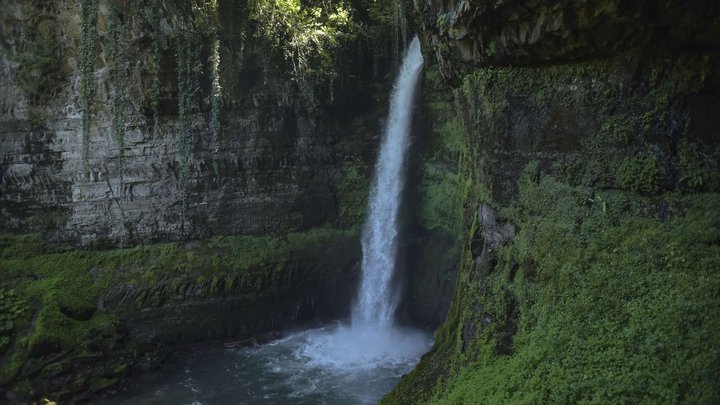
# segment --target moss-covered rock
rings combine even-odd
[[[599,44],[589,42],[586,30],[609,24],[640,33],[669,17],[665,13],[681,2],[658,3],[657,15],[640,12],[629,20],[620,18],[628,9],[604,9],[605,3],[589,1],[571,5],[560,2],[536,2],[539,8],[524,8],[515,3],[442,2],[412,3],[414,17],[425,36],[425,49],[434,51],[437,67],[455,92],[453,101],[433,94],[436,108],[458,123],[464,157],[454,169],[466,185],[461,204],[450,203],[458,190],[453,179],[439,180],[451,190],[445,210],[455,210],[462,219],[456,290],[444,324],[436,333],[434,347],[382,403],[520,403],[635,402],[700,403],[717,401],[718,339],[712,335],[720,319],[712,271],[717,265],[717,185],[720,122],[705,107],[720,102],[719,58],[701,35],[690,39],[675,29],[695,20],[699,30],[716,30],[717,10],[699,17],[693,6],[679,14],[666,52],[646,52],[642,47],[651,39],[639,37]],[[528,42],[530,36],[504,36],[529,19],[547,17],[544,6],[564,16],[553,31]],[[489,242],[478,206],[496,210],[498,224],[510,224],[517,233],[494,248]],[[608,18],[590,19],[576,27],[577,10],[595,8]],[[437,125],[433,137],[452,140],[457,130]],[[556,34],[568,37],[560,44],[549,39]],[[693,44],[695,51],[689,53],[681,44]],[[628,21],[646,21],[630,28]],[[453,14],[433,14],[450,8]]]
[[[27,401],[43,395],[66,400],[83,397],[110,386],[129,372],[141,353],[156,343],[187,343],[211,339],[235,338],[244,339],[278,331],[302,323],[326,321],[347,316],[358,268],[360,248],[356,230],[318,229],[278,236],[217,237],[194,243],[174,243],[98,251],[77,251],[68,246],[47,244],[37,235],[0,237],[0,271],[7,275],[0,293],[0,304],[4,308],[1,327],[2,349],[0,378],[5,388]],[[30,391],[22,389],[29,383]]]

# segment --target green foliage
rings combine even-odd
[[[619,186],[625,189],[645,193],[654,193],[658,191],[665,174],[664,170],[655,157],[650,152],[629,157],[623,160],[620,165],[618,171],[618,182]]]
[[[9,289],[4,287],[0,289],[0,354],[7,350],[14,336],[15,332],[19,329],[18,325],[26,321],[30,313],[28,303],[13,289]]]
[[[720,178],[717,165],[718,160],[716,151],[715,156],[709,151],[703,151],[696,145],[683,139],[678,148],[678,168],[681,174],[680,185],[686,189],[693,191],[716,191],[720,185]]]
[[[0,384],[17,373],[30,359],[60,353],[80,355],[84,349],[80,344],[91,338],[116,329],[117,317],[98,306],[98,301],[119,286],[130,285],[149,288],[161,281],[187,276],[206,284],[209,294],[217,293],[220,287],[249,294],[260,294],[286,285],[299,268],[308,269],[310,278],[323,278],[337,275],[338,266],[347,265],[346,260],[356,261],[357,230],[316,229],[279,236],[216,236],[192,247],[187,247],[180,243],[169,243],[103,251],[64,250],[60,247],[44,243],[37,235],[0,236],[0,272],[8,276],[0,290],[0,350],[7,350],[11,342],[16,341],[8,355],[12,360],[0,368]],[[29,302],[36,303],[35,317],[31,326]],[[331,258],[327,254],[328,249],[334,250]]]
[[[23,3],[20,7],[24,22],[21,29],[16,30],[17,37],[12,42],[12,47],[8,42],[4,45],[9,47],[0,46],[0,56],[7,56],[9,60],[17,64],[15,75],[17,83],[29,99],[31,108],[47,101],[55,94],[58,88],[64,82],[63,66],[58,56],[60,52],[60,44],[57,40],[58,30],[58,22],[54,19],[49,19],[40,8],[34,7]],[[36,113],[31,110],[31,114]]]
[[[720,340],[714,332],[720,325],[719,281],[712,273],[720,264],[718,194],[687,194],[686,191],[714,191],[718,168],[717,152],[681,142],[673,156],[674,139],[688,129],[688,119],[678,119],[678,103],[699,89],[714,65],[701,57],[691,56],[684,61],[666,60],[645,63],[629,78],[626,59],[547,66],[475,69],[455,91],[455,109],[469,158],[460,160],[459,171],[463,180],[471,179],[465,204],[473,208],[481,201],[500,209],[502,220],[516,225],[517,237],[494,253],[479,267],[468,246],[477,229],[468,219],[467,208],[463,222],[467,230],[456,290],[446,322],[436,333],[434,348],[383,402],[388,403],[616,403],[714,403],[720,400],[717,384]],[[552,116],[585,124],[565,129],[572,135],[560,140],[543,123],[531,123],[528,135],[518,130],[530,121]],[[657,193],[670,188],[677,178],[684,193]],[[432,106],[443,108],[434,95]]]
[[[81,106],[83,113],[82,121],[83,141],[83,173],[87,179],[89,176],[89,170],[88,159],[90,143],[90,130],[92,121],[93,109],[93,105],[95,94],[95,82],[94,78],[97,41],[97,3],[93,0],[82,0],[80,13],[81,19],[80,72],[80,92]]]
[[[190,151],[192,138],[191,127],[191,114],[195,112],[198,107],[195,99],[198,89],[198,75],[201,69],[199,62],[199,45],[196,38],[191,34],[183,33],[176,36],[176,56],[179,99],[179,150],[181,169],[180,178],[183,185],[187,184],[189,176]]]
[[[271,48],[281,50],[283,58],[290,64],[293,78],[310,110],[316,109],[319,102],[316,97],[316,91],[324,83],[331,83],[336,77],[333,55],[339,44],[355,35],[354,28],[349,10],[344,2],[334,1],[318,1],[302,2],[298,0],[251,0],[249,5],[251,12],[251,18],[258,26],[257,35],[268,43]]]
[[[644,399],[654,403],[714,403],[720,399],[720,392],[713,380],[719,371],[720,338],[714,333],[720,325],[720,300],[715,292],[720,286],[714,271],[720,264],[720,231],[719,194],[685,196],[669,194],[639,203],[623,192],[611,191],[599,193],[587,188],[568,186],[545,176],[536,181],[530,173],[522,179],[519,204],[506,214],[521,229],[513,243],[498,252],[498,262],[485,278],[470,275],[465,279],[468,289],[462,307],[475,309],[461,317],[453,372],[437,391],[431,403],[626,403]],[[683,206],[669,222],[643,213],[646,205]],[[511,355],[504,354],[504,326],[515,321],[518,330],[512,340]],[[471,341],[463,340],[463,326],[478,329]]]
[[[447,27],[446,26],[448,22],[448,18],[447,14],[444,13],[440,15],[439,14],[436,24],[438,28],[441,32],[445,31]]]
[[[30,51],[21,53],[14,55],[14,59],[20,64],[16,72],[16,78],[22,90],[34,97],[41,96],[43,91],[48,91],[54,84],[54,77],[57,73],[58,66],[57,59],[55,55],[56,49],[56,45],[49,41],[45,41]]]
[[[337,185],[337,190],[340,219],[342,225],[348,227],[353,227],[362,224],[365,218],[369,192],[370,183],[368,173],[368,167],[359,159],[356,160],[344,162],[342,166],[342,181]]]
[[[79,344],[97,331],[113,324],[115,318],[95,308],[100,291],[108,285],[100,281],[94,282],[89,272],[94,263],[91,255],[79,252],[53,252],[52,248],[46,245],[36,236],[29,235],[21,237],[2,237],[2,248],[0,252],[0,271],[11,276],[7,280],[8,284],[25,300],[36,303],[37,309],[31,328],[15,328],[13,332],[16,343],[11,354],[11,362],[0,369],[0,381],[4,381],[19,371],[30,356],[37,356],[52,350],[77,350]]]
[[[425,86],[430,89],[425,95],[425,107],[429,115],[428,120],[431,130],[428,137],[428,144],[425,148],[426,152],[423,157],[422,174],[420,185],[420,205],[418,209],[419,222],[427,229],[441,228],[448,234],[460,239],[465,219],[464,213],[471,189],[474,144],[453,111],[454,105],[447,95],[447,89],[439,84],[440,78],[436,70],[432,69],[425,73]]]

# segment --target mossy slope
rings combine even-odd
[[[628,56],[573,64],[536,67],[477,69],[467,75],[455,92],[454,112],[468,158],[459,160],[460,178],[470,180],[461,205],[447,208],[461,210],[466,231],[455,294],[447,320],[437,333],[435,347],[382,403],[713,403],[719,401],[720,343],[714,332],[720,326],[718,288],[720,210],[717,121],[705,113],[702,104],[718,101],[717,58],[702,55]],[[517,236],[484,259],[472,248],[485,241],[475,213],[480,202],[491,206],[517,230]]]
[[[256,236],[216,237],[197,243],[170,243],[102,251],[80,251],[46,243],[37,235],[7,236],[0,238],[0,271],[5,275],[0,292],[0,305],[10,311],[3,314],[0,334],[2,370],[0,376],[3,386],[21,398],[32,399],[39,395],[49,395],[53,398],[77,398],[77,394],[86,395],[113,384],[126,373],[148,341],[138,338],[131,328],[147,329],[160,328],[160,324],[124,323],[127,318],[150,309],[158,310],[174,301],[241,299],[247,314],[261,313],[264,309],[259,300],[278,303],[297,286],[320,286],[340,280],[354,280],[353,268],[359,257],[359,246],[356,230],[317,229],[280,236]],[[245,319],[237,319],[242,328],[224,328],[232,333],[213,337],[251,336],[267,332],[268,324],[244,324]],[[175,339],[203,338],[191,334],[179,335]],[[192,317],[192,305],[185,306],[187,316]],[[159,290],[168,291],[160,296],[150,293]],[[338,254],[331,257],[327,255],[328,248]],[[205,305],[202,310],[212,310],[212,306]],[[183,325],[174,324],[177,332]],[[221,324],[215,330],[224,331]]]

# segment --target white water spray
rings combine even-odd
[[[353,326],[362,328],[373,327],[388,327],[392,325],[394,311],[397,303],[392,291],[392,279],[396,264],[398,224],[397,220],[404,183],[404,168],[409,142],[413,101],[415,91],[423,63],[419,40],[415,37],[407,50],[393,91],[388,122],[382,143],[376,169],[376,174],[370,196],[368,217],[364,228],[362,242],[363,251],[362,280],[357,304],[353,310]]]

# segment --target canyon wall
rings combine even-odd
[[[544,403],[621,402],[705,403],[718,401],[718,340],[713,331],[720,325],[717,277],[720,171],[720,122],[713,111],[720,101],[720,8],[710,1],[423,1],[406,1],[407,12],[422,37],[427,61],[424,108],[431,121],[428,143],[434,145],[424,160],[419,206],[429,208],[440,194],[443,202],[427,226],[454,236],[459,246],[455,292],[447,319],[436,335],[435,346],[382,403]]]
[[[287,328],[347,318],[357,282],[360,258],[359,230],[364,219],[368,187],[401,41],[399,23],[389,24],[394,8],[389,2],[322,3],[314,10],[285,10],[275,1],[104,1],[80,0],[64,2],[1,0],[0,27],[0,271],[6,276],[0,284],[0,399],[17,404],[46,397],[75,402],[113,385],[128,373],[157,365],[170,345],[222,339],[249,342],[275,336]]]
[[[220,107],[218,134],[212,131],[211,28],[198,25],[198,13],[182,2],[97,2],[96,24],[94,54],[90,59],[94,102],[83,112],[81,2],[6,1],[2,3],[3,58],[0,120],[2,163],[0,198],[2,229],[14,233],[43,232],[49,240],[88,245],[117,245],[200,238],[210,235],[234,235],[280,233],[320,226],[351,226],[362,222],[363,184],[353,184],[359,175],[364,177],[384,118],[391,59],[390,43],[370,44],[370,37],[358,37],[330,50],[337,73],[326,76],[330,83],[301,85],[281,51],[270,49],[262,27],[250,17],[246,1],[220,1],[218,14]],[[186,124],[180,110],[183,96],[178,71],[193,69]],[[122,139],[112,121],[118,116],[114,96],[124,91]],[[192,59],[181,59],[188,37],[194,38]],[[84,140],[82,115],[90,116],[88,139]],[[148,15],[151,6],[159,17],[155,28]],[[113,50],[114,41],[119,41],[124,50]]]

